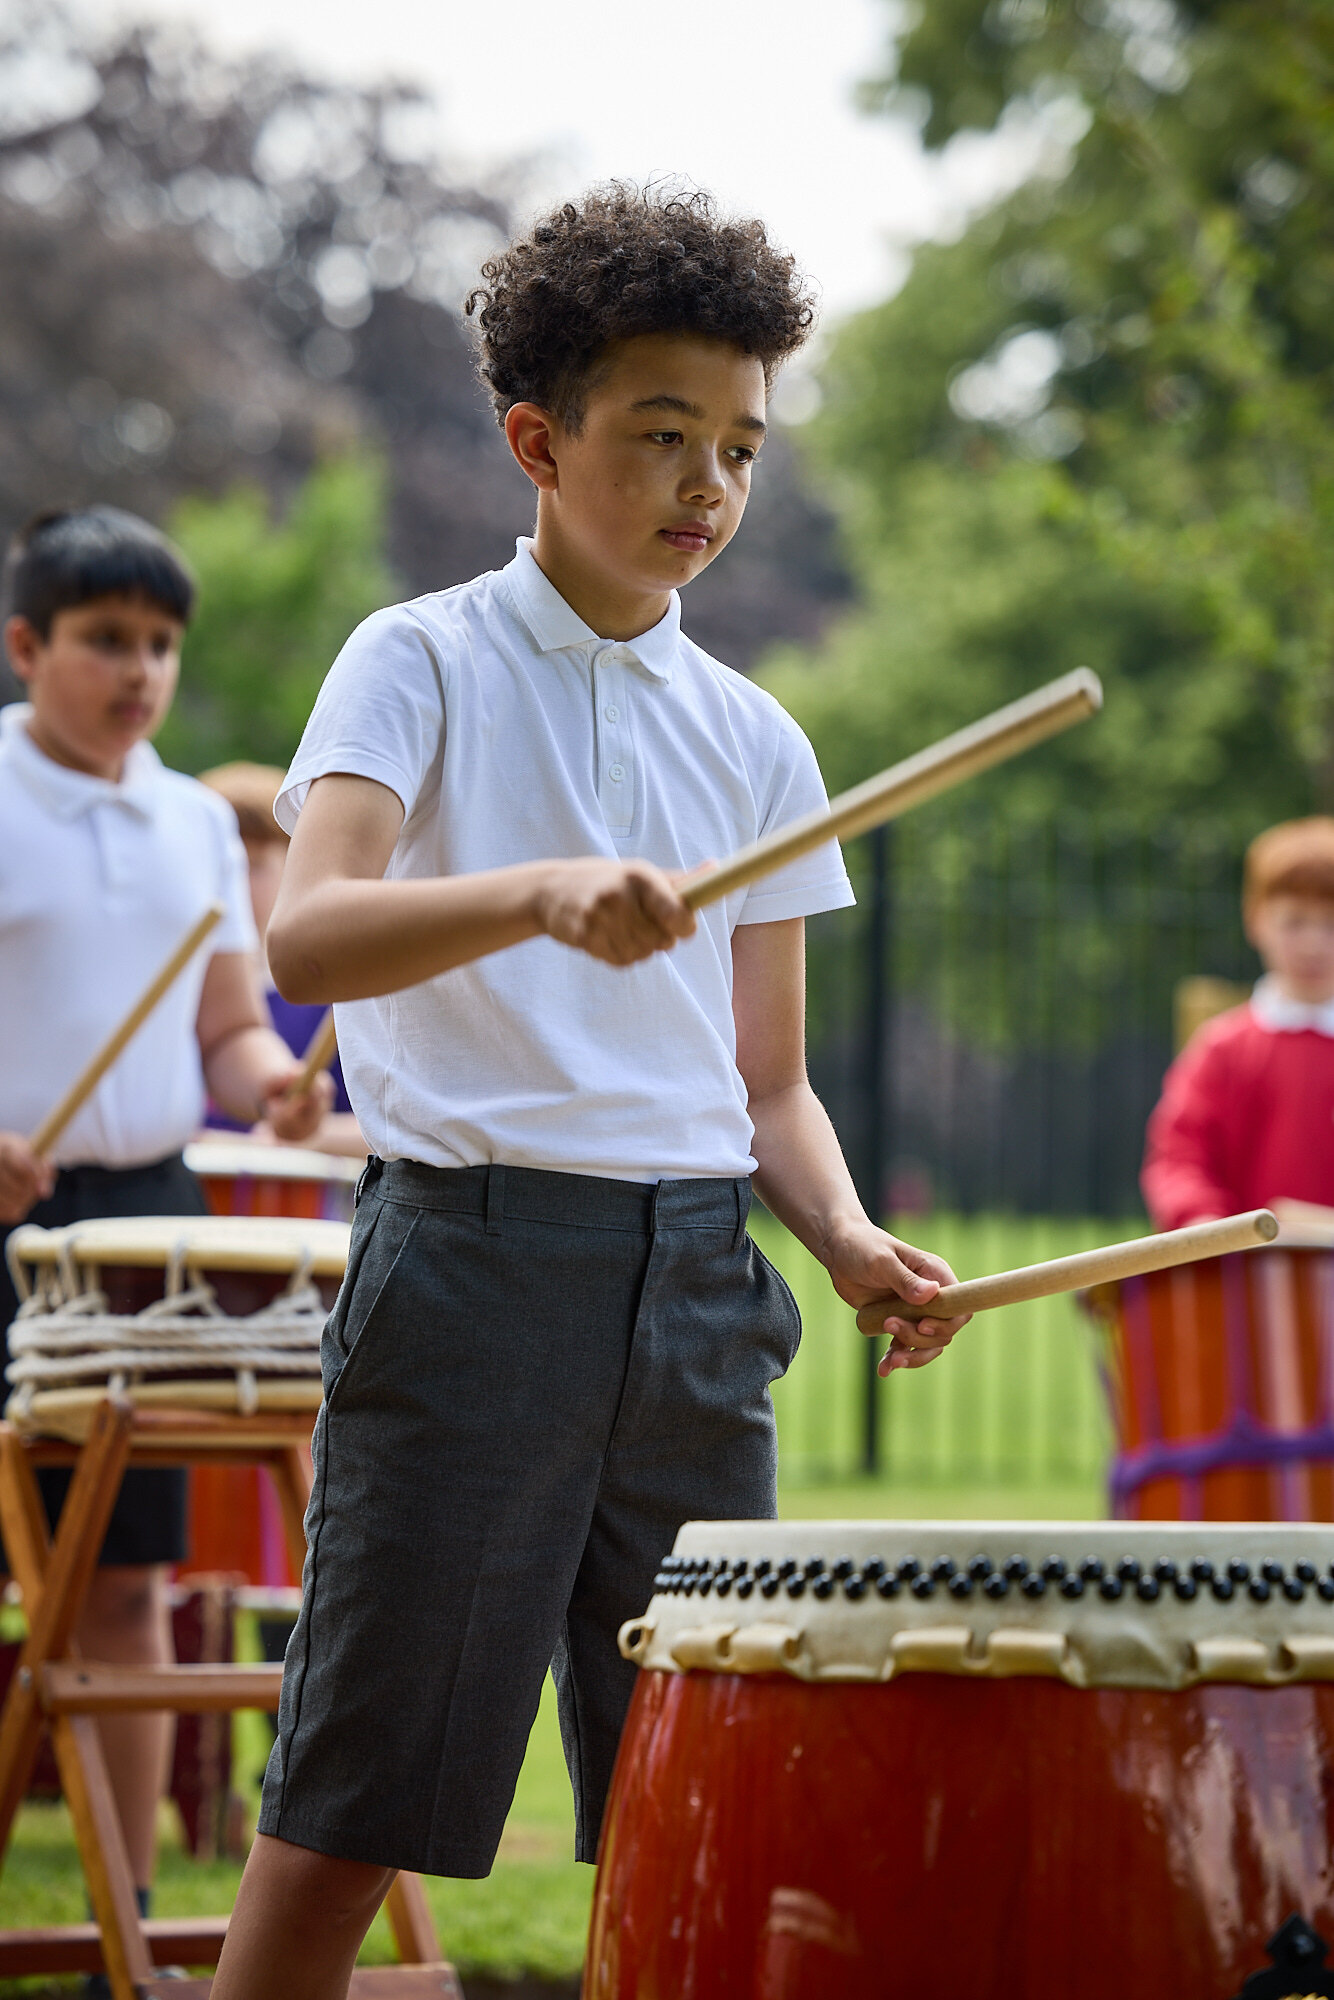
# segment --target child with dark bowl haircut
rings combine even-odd
[[[835,844],[692,916],[678,889],[688,872],[823,804],[811,747],[775,702],[682,634],[678,593],[722,551],[741,523],[775,372],[806,336],[813,313],[799,273],[757,222],[720,220],[708,199],[609,187],[558,210],[487,266],[475,295],[483,371],[515,460],[537,490],[537,529],[504,570],[375,615],[352,636],[325,683],[277,808],[293,839],[269,934],[271,970],[289,998],[334,1002],[351,1103],[371,1147],[343,1290],[328,1325],[303,1607],[290,1648],[259,1827],[213,1990],[215,2000],[330,2000],[345,1991],[358,1943],[396,1867],[471,1877],[490,1871],[548,1666],[556,1681],[582,1859],[591,1861],[634,1670],[617,1653],[617,1627],[647,1604],[656,1567],[687,1517],[773,1517],[777,1458],[769,1386],[791,1363],[801,1329],[792,1295],[745,1234],[751,1187],[824,1263],[844,1300],[930,1300],[949,1268],[883,1233],[864,1213],[804,1065],[803,918],[852,900]],[[961,1322],[886,1318],[900,1366],[929,1361]]]
[[[299,1098],[284,1095],[301,1068],[271,1028],[253,967],[254,934],[235,814],[194,779],[163,767],[149,741],[170,708],[195,587],[178,551],[147,522],[111,506],[41,514],[14,538],[5,563],[5,646],[28,699],[0,711],[0,1243],[24,1219],[50,1228],[95,1217],[206,1214],[204,1197],[181,1154],[201,1121],[208,1093],[241,1120],[269,1117],[280,1136],[297,1142],[313,1134],[330,1099],[326,1080]],[[167,1567],[185,1555],[185,1472],[139,1467],[126,1473],[75,1634],[85,1657],[123,1664],[156,1665],[171,1658]],[[174,1725],[168,1714],[101,1717],[99,1727],[142,1905],[153,1881],[157,1806],[166,1778]],[[122,1018],[188,928],[213,901],[225,910],[219,926],[58,1139],[51,1161],[34,1155],[27,1137]],[[57,1519],[71,1474],[49,1467],[37,1472],[49,1519]],[[18,1307],[8,1268],[0,1254],[0,1329],[7,1328]]]

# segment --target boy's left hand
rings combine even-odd
[[[890,1336],[890,1348],[878,1367],[883,1376],[899,1368],[924,1366],[940,1354],[971,1315],[949,1319],[912,1321],[895,1316],[889,1301],[894,1295],[917,1306],[929,1300],[941,1285],[956,1283],[955,1274],[943,1260],[903,1242],[867,1221],[851,1226],[826,1242],[824,1260],[837,1294],[854,1308],[885,1300],[884,1332]]]
[[[276,1075],[268,1084],[263,1093],[263,1120],[277,1141],[289,1144],[300,1144],[314,1136],[326,1115],[333,1109],[334,1085],[327,1071],[318,1074],[308,1090],[298,1095],[286,1096],[289,1086],[300,1075],[301,1065],[295,1062],[288,1073]]]

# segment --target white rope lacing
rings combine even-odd
[[[165,1269],[165,1294],[135,1314],[109,1313],[105,1291],[87,1286],[72,1257],[63,1250],[58,1264],[41,1269],[7,1334],[11,1359],[5,1373],[15,1391],[10,1414],[20,1416],[44,1390],[99,1382],[117,1390],[149,1377],[194,1379],[231,1374],[236,1380],[239,1407],[253,1411],[257,1404],[257,1375],[308,1377],[320,1374],[319,1347],[326,1311],[306,1257],[271,1303],[241,1318],[230,1317],[219,1307],[213,1287],[199,1272],[186,1269],[187,1244],[175,1247]]]

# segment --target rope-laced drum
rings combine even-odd
[[[735,1995],[804,2000],[1125,2000],[1232,1999],[1254,1973],[1276,1980],[1250,1993],[1334,1994],[1316,1932],[1334,1944],[1334,1538],[1326,1528],[1278,1525],[858,1523],[692,1523],[662,1566],[647,1614],[622,1628],[621,1651],[641,1668],[607,1806],[584,1991],[588,2000],[720,2000]],[[1271,1946],[1303,1967],[1288,1985],[1266,1965]]]
[[[8,1334],[10,1394],[4,1415],[27,1432],[82,1439],[98,1402],[112,1389],[142,1406],[203,1408],[236,1413],[318,1410],[320,1396],[319,1337],[346,1263],[349,1228],[327,1220],[157,1217],[90,1221],[50,1230],[29,1225],[12,1232],[6,1251],[21,1306]]]
[[[185,1164],[199,1179],[212,1212],[223,1215],[308,1217],[350,1222],[353,1209],[355,1188],[365,1161],[322,1153],[311,1149],[263,1144],[240,1137],[211,1135],[185,1148]]]

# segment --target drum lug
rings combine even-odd
[[[1329,1948],[1323,1937],[1298,1913],[1288,1917],[1267,1943],[1266,1952],[1273,1961],[1272,1967],[1253,1974],[1246,1979],[1237,2000],[1290,2000],[1295,1993],[1305,2000],[1323,2000],[1334,1995],[1334,1975],[1324,1967]]]

